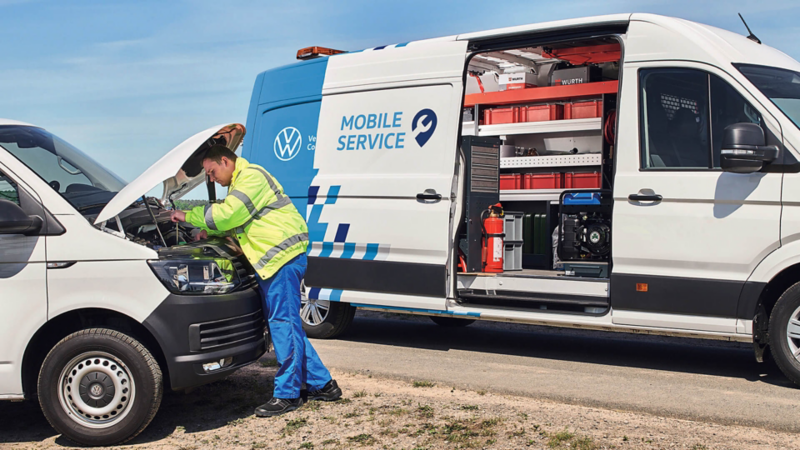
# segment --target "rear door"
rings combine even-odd
[[[450,227],[453,183],[463,88],[462,82],[467,42],[448,38],[382,47],[330,57],[327,64],[314,155],[315,176],[309,188],[307,214],[311,244],[306,282],[310,297],[399,307],[444,310],[447,294],[447,266],[451,250]]]

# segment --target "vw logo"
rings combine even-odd
[[[286,127],[279,131],[274,141],[274,152],[277,158],[283,161],[288,161],[294,158],[298,154],[300,149],[302,146],[302,136],[299,130],[293,127]]]

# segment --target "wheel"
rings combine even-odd
[[[156,361],[145,347],[134,339],[120,332],[108,329],[97,328],[79,331],[68,336],[55,345],[43,362],[38,379],[39,401],[45,416],[54,429],[69,439],[81,445],[98,446],[118,444],[131,439],[143,431],[157,413],[162,397],[162,373]]]
[[[468,319],[454,318],[438,316],[429,316],[432,321],[441,326],[446,327],[464,327],[468,326],[476,321],[475,319]]]
[[[781,295],[772,311],[769,322],[769,338],[771,354],[774,361],[783,373],[796,384],[800,385],[800,282],[792,286]]]
[[[326,339],[333,338],[340,335],[346,331],[352,323],[356,308],[347,303],[337,302],[332,302],[328,300],[308,299],[304,283],[301,286],[301,303],[300,316],[303,323],[303,327],[308,337],[313,338]]]

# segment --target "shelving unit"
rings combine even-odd
[[[500,201],[544,201],[548,202],[553,201],[558,201],[562,192],[566,190],[585,190],[592,191],[597,189],[538,189],[534,190],[500,190]]]
[[[596,153],[592,154],[561,155],[545,156],[513,157],[501,158],[500,165],[501,169],[528,168],[557,167],[600,166],[602,161],[601,154]]]
[[[552,120],[553,121],[532,122],[486,125],[480,125],[478,129],[478,136],[501,136],[527,134],[540,134],[570,132],[583,131],[600,131],[602,126],[602,118],[588,118],[586,119]],[[462,127],[462,135],[474,135],[475,126],[474,122],[463,122]]]
[[[465,95],[464,107],[471,107],[477,105],[490,105],[494,106],[527,103],[554,101],[564,101],[589,97],[598,97],[603,94],[613,94],[618,92],[618,81],[603,81],[570,85],[556,86],[549,86],[533,88],[480,93]]]

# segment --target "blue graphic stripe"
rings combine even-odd
[[[308,291],[307,295],[309,299],[317,299],[319,298],[320,288],[310,288]]]
[[[340,188],[342,186],[330,186],[329,191],[328,189],[327,197],[325,201],[325,204],[335,204],[339,194]]]
[[[341,301],[343,290],[341,290],[335,289],[331,291],[330,297],[330,301]]]
[[[310,186],[308,190],[308,204],[313,205],[316,201],[320,187],[318,186]]]
[[[351,303],[352,306],[357,307],[375,309],[380,309],[402,311],[417,312],[441,315],[465,316],[472,317],[480,317],[480,313],[474,312],[463,312],[440,310],[435,310],[412,308],[377,305],[363,304]]]
[[[349,230],[350,224],[339,224],[334,241],[335,242],[345,242]]]
[[[379,248],[379,244],[367,244],[366,254],[365,255],[363,259],[366,260],[374,260],[376,257],[378,253]]]
[[[334,247],[334,243],[332,242],[323,242],[322,245],[322,250],[319,256],[322,257],[330,257],[333,251]]]
[[[407,46],[410,43],[408,42],[404,42],[406,43],[401,43],[396,45],[395,48],[399,48]]]
[[[328,223],[319,223],[320,216],[322,211],[323,205],[313,205],[307,221],[309,232],[309,238],[311,242],[317,242],[324,241]]]
[[[355,248],[356,244],[354,243],[345,243],[343,252],[340,258],[343,259],[352,259],[353,256],[355,252]]]

